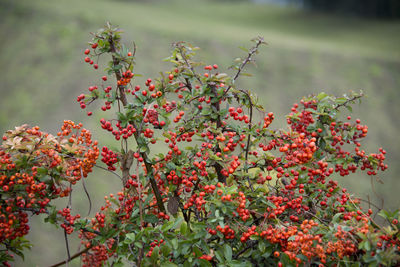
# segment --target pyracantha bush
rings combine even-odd
[[[232,75],[222,72],[217,65],[205,65],[195,60],[196,47],[184,42],[175,43],[169,61],[173,66],[156,79],[147,78],[143,84],[139,84],[134,66],[136,47],[130,50],[121,43],[120,31],[109,25],[95,33],[89,47],[84,52],[84,61],[97,70],[100,57],[110,57],[105,74],[101,74],[98,82],[76,98],[82,109],[90,109],[93,102],[102,101],[101,110],[95,111],[105,115],[100,121],[101,128],[113,135],[121,148],[114,151],[104,145],[100,150],[88,131],[69,121],[65,121],[61,132],[56,136],[40,132],[37,127],[22,126],[5,134],[0,152],[0,203],[0,260],[5,264],[12,259],[12,253],[23,255],[23,248],[29,245],[23,237],[29,232],[28,213],[48,214],[47,221],[63,226],[66,235],[77,232],[85,249],[73,255],[67,254],[65,263],[81,256],[83,266],[122,265],[128,263],[134,266],[391,266],[399,263],[399,212],[380,211],[380,215],[387,221],[382,227],[372,218],[373,211],[362,208],[360,199],[353,196],[333,179],[336,175],[347,176],[358,171],[373,176],[386,169],[385,150],[370,154],[364,151],[361,142],[367,135],[367,126],[345,114],[363,94],[352,93],[339,98],[322,93],[304,98],[293,106],[287,118],[287,129],[270,129],[275,114],[264,110],[251,92],[236,85],[246,65],[252,61],[265,41],[259,36],[244,57],[234,62]],[[92,219],[72,213],[72,207],[58,209],[50,202],[55,198],[69,196],[74,184],[88,175],[99,156],[107,169],[121,179],[121,191],[105,197],[105,203]]]

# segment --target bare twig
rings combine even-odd
[[[116,173],[108,169],[98,165],[93,165],[96,167],[104,170],[110,172],[116,176],[120,179],[121,179],[122,182],[122,177]]]
[[[257,52],[260,45],[262,44],[266,44],[263,37],[258,37],[255,46],[251,48],[247,56],[242,62],[237,71],[237,72],[232,80],[232,85],[229,86],[226,90],[224,94],[225,95],[227,94],[232,87],[236,80],[239,76],[242,71],[247,64],[252,61],[252,59],[253,55]]]
[[[68,235],[65,229],[64,230],[64,237],[66,244],[67,255],[67,259],[66,263],[67,267],[70,265],[68,264],[71,260],[70,250],[69,248]]]
[[[76,253],[73,255],[67,260],[62,261],[58,263],[54,264],[48,267],[56,267],[64,265],[85,253],[89,251],[91,247],[89,247],[85,249]]]
[[[202,81],[196,73],[193,67],[188,61],[187,57],[184,51],[183,51],[181,43],[174,44],[178,49],[182,57],[185,62],[185,63],[189,68],[200,84],[201,85],[203,85]]]
[[[81,177],[83,178],[81,178],[84,191],[88,199],[89,203],[89,208],[87,216],[88,215],[89,215],[91,211],[92,206],[92,202],[89,194],[86,188],[83,175],[83,171],[82,168],[80,168],[81,172]]]

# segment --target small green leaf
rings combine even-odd
[[[231,261],[232,259],[232,247],[231,249],[230,245],[226,244],[224,244],[224,254],[227,261]]]
[[[187,231],[187,226],[186,222],[182,222],[180,228],[180,232],[182,235],[186,235]]]
[[[163,267],[175,267],[179,266],[171,262],[167,261],[168,262],[162,262],[160,266]]]

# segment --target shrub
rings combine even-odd
[[[120,31],[108,25],[95,34],[89,48],[85,50],[85,61],[96,70],[99,57],[109,56],[110,60],[100,83],[89,87],[88,92],[77,97],[81,108],[86,110],[94,101],[102,101],[101,112],[107,115],[100,120],[101,127],[113,135],[120,148],[114,151],[105,145],[99,150],[97,141],[93,141],[89,131],[70,121],[65,121],[57,136],[41,132],[38,127],[21,126],[5,133],[1,149],[0,210],[0,262],[8,266],[14,254],[22,256],[29,243],[24,237],[29,231],[28,214],[47,214],[46,221],[62,226],[66,235],[78,234],[85,248],[72,256],[67,249],[67,260],[53,266],[58,266],[81,256],[84,266],[121,265],[128,262],[136,266],[358,266],[396,265],[399,260],[399,211],[379,213],[387,222],[384,228],[374,221],[372,209],[364,210],[360,204],[362,200],[353,196],[332,179],[336,175],[346,176],[357,171],[363,171],[372,176],[385,169],[385,149],[368,155],[363,149],[360,141],[367,136],[368,127],[344,114],[352,111],[351,106],[362,97],[362,93],[353,93],[338,98],[324,93],[304,98],[293,106],[287,118],[288,129],[270,129],[275,115],[263,109],[254,94],[235,85],[237,80],[265,42],[261,37],[253,39],[254,46],[247,50],[245,56],[235,61],[232,76],[220,71],[217,65],[205,65],[195,60],[196,47],[184,42],[175,43],[169,61],[173,67],[156,79],[147,79],[142,87],[137,84],[134,63],[136,48],[130,50],[121,43]],[[73,214],[70,206],[59,210],[51,200],[61,197],[68,197],[75,184],[84,181],[100,156],[107,169],[121,179],[121,191],[105,197],[105,203],[92,219]]]

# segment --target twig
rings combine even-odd
[[[83,188],[84,190],[89,202],[89,208],[87,216],[88,215],[89,215],[91,211],[92,206],[92,202],[89,194],[86,188],[84,180],[82,168],[80,168],[81,172],[82,179],[81,177]]]
[[[71,260],[70,250],[69,247],[68,236],[66,231],[64,228],[64,238],[66,243],[67,255],[67,259],[66,263],[67,267],[70,265],[68,264]]]
[[[252,60],[252,56],[257,52],[260,45],[262,44],[266,44],[263,37],[258,37],[255,46],[251,48],[247,56],[242,62],[242,63],[239,67],[237,72],[232,80],[232,85],[229,86],[226,90],[224,94],[224,96],[227,94],[232,87],[232,86],[235,82],[246,65]]]
[[[121,179],[122,182],[122,177],[116,173],[108,169],[101,166],[95,165],[94,166],[96,167],[104,170],[110,172],[115,175],[120,179]]]
[[[251,135],[250,133],[252,125],[253,109],[253,104],[250,96],[248,92],[245,92],[249,100],[250,106],[249,111],[250,109],[250,119],[248,127],[249,131],[247,138],[247,143],[245,153],[245,164],[246,168],[245,170],[247,175],[247,179],[252,192],[254,192],[254,189],[249,177],[248,172],[248,157],[250,146],[250,141]]]
[[[354,101],[364,96],[362,93],[359,95],[357,95],[351,98],[346,100],[345,102],[334,107],[335,110],[338,110],[340,107],[345,106],[349,103]]]
[[[89,247],[85,249],[76,253],[77,254],[72,255],[69,260],[65,260],[58,263],[54,264],[48,267],[56,267],[61,266],[68,263],[69,262],[80,256],[88,251],[92,247]]]
[[[186,55],[183,50],[182,47],[181,43],[177,43],[175,46],[177,47],[182,57],[186,64],[192,72],[192,73],[196,78],[200,84],[200,85],[204,85],[203,84],[200,78],[199,77],[196,73],[193,67],[188,61]]]

